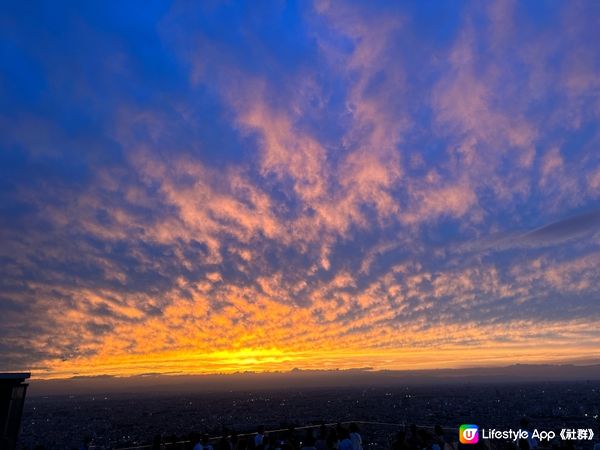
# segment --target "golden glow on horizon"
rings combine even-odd
[[[312,288],[310,306],[296,307],[291,299],[281,300],[289,289],[279,277],[262,281],[262,286],[253,288],[222,284],[220,277],[212,275],[206,284],[197,283],[190,288],[191,297],[181,298],[176,289],[164,295],[165,306],[161,315],[141,318],[138,311],[124,303],[117,310],[131,321],[96,322],[112,324],[111,330],[99,339],[84,325],[91,318],[73,309],[55,318],[64,322],[65,327],[80,325],[80,354],[87,355],[41,361],[41,369],[31,368],[37,378],[59,378],[77,375],[130,375],[148,373],[180,373],[191,374],[230,373],[242,371],[287,371],[293,369],[345,369],[369,367],[375,369],[427,369],[527,363],[559,362],[568,360],[600,358],[600,339],[587,319],[549,322],[515,319],[503,322],[430,323],[427,314],[399,324],[395,320],[404,303],[395,308],[379,300],[387,294],[402,300],[408,290],[419,295],[420,279],[429,278],[434,291],[422,291],[422,298],[454,295],[456,309],[463,305],[478,307],[472,293],[478,284],[492,284],[488,277],[493,271],[433,275],[425,273],[411,275],[403,268],[404,281],[397,281],[394,275],[401,270],[395,267],[354,298],[342,290],[355,282],[349,274],[341,274]],[[106,305],[106,299],[119,297],[117,293],[100,292],[85,296],[100,305]],[[206,293],[209,289],[217,297],[226,296],[227,302],[223,307],[211,309]],[[495,289],[507,296],[514,295],[515,287],[496,283]],[[419,308],[432,308],[433,300],[422,300]],[[345,321],[339,319],[350,315],[353,319]],[[68,333],[59,338],[71,338]],[[73,291],[70,296],[81,295]]]
[[[322,354],[316,354],[309,352],[288,352],[273,348],[269,349],[246,349],[199,354],[191,352],[173,352],[142,355],[121,355],[64,361],[53,365],[51,369],[34,371],[34,377],[38,379],[64,378],[74,376],[89,376],[102,375],[129,376],[147,373],[178,374],[228,374],[247,371],[261,372],[289,371],[295,368],[307,370],[326,370],[364,368],[375,370],[404,370],[437,369],[498,366],[520,363],[563,363],[571,361],[600,359],[599,349],[547,346],[534,349],[524,346],[507,345],[493,348],[450,347],[436,350],[410,349],[403,350],[347,349],[332,350]]]
[[[279,277],[262,281],[262,286],[253,289],[222,284],[219,276],[211,275],[212,281],[192,285],[192,298],[180,298],[176,289],[165,295],[166,306],[160,316],[139,319],[139,313],[125,303],[118,308],[122,314],[128,314],[133,322],[112,322],[111,331],[98,340],[88,329],[81,327],[80,353],[92,355],[42,361],[40,369],[31,368],[37,378],[60,378],[78,375],[131,375],[147,373],[207,374],[246,371],[287,371],[293,369],[339,369],[362,368],[403,370],[507,365],[515,363],[541,363],[600,358],[600,338],[586,319],[557,322],[512,319],[505,322],[430,323],[426,315],[398,324],[394,321],[398,309],[378,299],[390,293],[401,300],[407,291],[418,293],[420,279],[429,278],[435,290],[422,292],[423,298],[452,294],[470,307],[478,307],[471,294],[478,284],[491,284],[487,276],[494,271],[431,275],[425,273],[411,275],[403,268],[404,281],[398,282],[394,276],[400,269],[395,267],[355,298],[337,290],[354,283],[350,274],[340,274],[328,282],[315,285],[312,290],[310,306],[296,307],[291,300],[277,301],[289,290]],[[68,311],[58,317],[68,327],[90,319],[78,311]],[[216,285],[219,289],[210,291],[216,296],[227,295],[227,305],[212,310],[205,292]],[[100,292],[86,297],[102,305],[116,293]],[[513,295],[515,287],[496,283],[495,289],[507,296]],[[431,308],[434,302],[422,300],[419,307]],[[352,320],[344,322],[338,318],[353,314]],[[463,304],[455,300],[455,308]]]

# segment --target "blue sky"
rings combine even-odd
[[[449,367],[598,359],[600,204],[600,95],[599,6],[593,2],[279,2],[40,2],[7,4],[0,21],[0,292],[2,370],[30,369],[45,377],[104,373],[189,372],[355,367],[396,368]]]

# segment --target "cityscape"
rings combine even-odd
[[[499,429],[518,428],[520,419],[526,416],[534,427],[555,431],[565,427],[598,430],[600,409],[600,381],[566,382],[456,385],[325,388],[289,390],[282,386],[269,391],[239,392],[210,392],[187,395],[159,394],[140,394],[45,396],[28,398],[24,414],[20,445],[29,449],[43,443],[45,449],[76,448],[88,437],[92,447],[102,449],[150,445],[155,435],[160,435],[165,442],[186,440],[191,432],[207,433],[211,436],[220,436],[233,430],[239,433],[252,433],[260,423],[268,430],[324,424],[360,422],[364,441],[372,448],[388,448],[396,432],[413,424],[430,428],[441,424],[456,441],[459,424],[475,423],[482,427]],[[578,448],[592,449],[592,442],[578,442]]]
[[[8,0],[0,11],[0,450],[600,450],[600,0],[200,0]]]

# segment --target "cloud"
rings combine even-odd
[[[552,247],[559,248],[567,246],[570,242],[575,241],[581,242],[585,238],[587,247],[596,247],[598,242],[597,236],[600,225],[600,211],[593,210],[585,213],[575,215],[542,226],[526,232],[509,232],[490,236],[470,242],[464,243],[457,246],[459,252],[464,251],[472,252],[495,251],[507,251],[513,249],[535,249]]]
[[[347,367],[402,368],[549,360],[589,355],[599,341],[590,331],[598,320],[599,137],[597,126],[599,97],[593,75],[600,58],[594,39],[593,6],[564,4],[559,11],[511,2],[463,5],[440,4],[440,15],[432,15],[421,5],[333,3],[266,4],[261,13],[243,4],[193,5],[182,3],[147,10],[138,17],[116,17],[110,6],[79,7],[57,19],[13,10],[2,19],[6,56],[0,112],[0,265],[0,314],[6,319],[0,327],[2,370],[35,369],[42,376],[163,372],[211,372]],[[64,33],[52,33],[52,22]]]
[[[564,219],[536,229],[524,235],[523,239],[535,242],[550,244],[557,244],[569,239],[580,237],[585,234],[591,231],[597,231],[600,226],[600,211],[596,210]]]

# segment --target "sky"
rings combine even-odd
[[[4,2],[0,27],[0,370],[30,370],[39,378],[157,373],[180,374],[363,368],[402,370],[494,366],[518,363],[581,362],[600,358],[600,7],[600,2],[352,1],[168,2],[164,1],[84,2]]]

